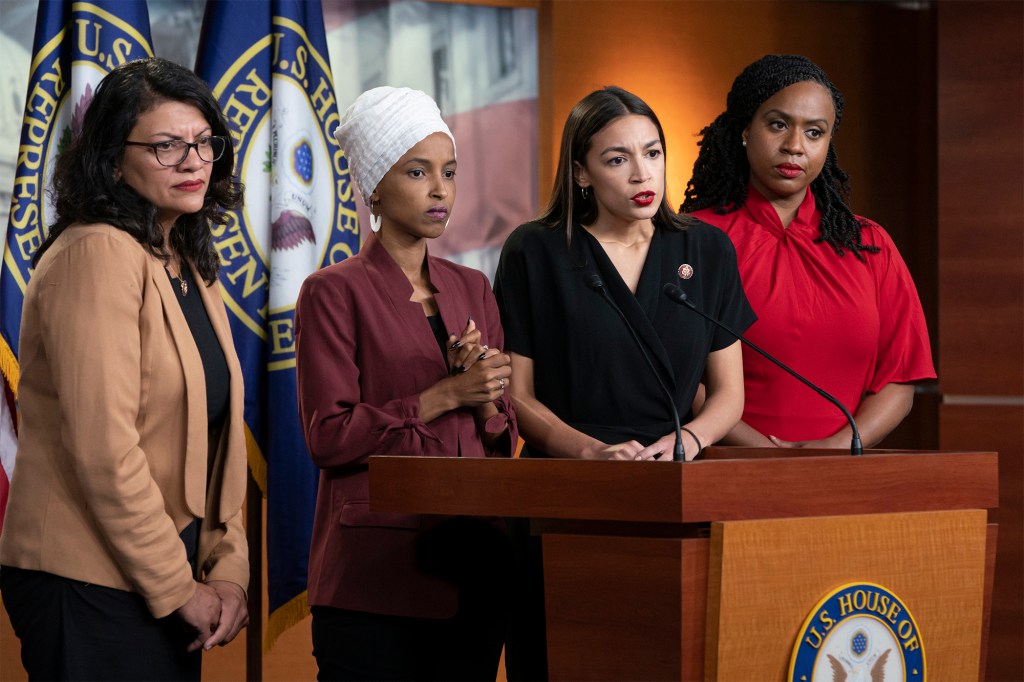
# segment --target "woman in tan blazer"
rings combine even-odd
[[[190,71],[163,59],[133,61],[106,75],[85,115],[81,133],[59,159],[54,179],[57,220],[34,259],[35,272],[26,290],[20,341],[20,439],[0,551],[0,587],[31,679],[200,679],[200,649],[231,641],[247,623],[248,553],[240,515],[246,482],[242,379],[216,277],[219,264],[209,229],[223,211],[241,205],[241,186],[232,177],[234,158],[223,116],[207,85]]]

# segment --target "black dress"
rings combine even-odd
[[[571,427],[609,444],[634,439],[646,445],[673,431],[669,405],[625,325],[605,299],[586,284],[587,274],[596,273],[639,335],[681,413],[683,424],[690,419],[690,407],[705,368],[708,354],[734,344],[735,338],[661,294],[664,283],[676,283],[701,310],[742,334],[756,319],[741,288],[733,246],[722,231],[700,222],[682,231],[655,229],[635,295],[628,288],[595,238],[581,228],[574,229],[571,247],[566,247],[564,231],[529,222],[512,233],[504,246],[495,278],[495,292],[506,336],[505,350],[533,359],[536,397]],[[687,264],[693,273],[684,280],[678,271]],[[547,456],[527,444],[528,456]]]
[[[596,239],[577,225],[568,246],[564,231],[533,222],[518,227],[504,244],[495,279],[495,292],[505,333],[505,350],[533,359],[536,398],[571,427],[609,444],[635,440],[646,446],[674,430],[669,403],[626,326],[603,296],[587,284],[588,275],[596,274],[637,332],[679,411],[682,424],[690,420],[692,402],[705,369],[708,354],[732,345],[737,339],[661,294],[667,282],[680,286],[699,309],[742,334],[756,319],[742,289],[733,246],[723,231],[696,221],[685,230],[655,229],[635,293],[631,292]],[[539,542],[518,543],[521,593],[505,653],[509,680],[546,679],[542,576],[539,567]],[[548,457],[526,441],[523,457]]]

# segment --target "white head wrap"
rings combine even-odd
[[[407,151],[433,133],[442,132],[451,137],[454,148],[455,141],[432,98],[419,90],[381,86],[362,93],[346,111],[334,135],[344,151],[365,204],[370,207],[370,198],[382,178]]]

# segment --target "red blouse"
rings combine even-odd
[[[773,206],[751,186],[743,208],[722,216],[707,208],[692,215],[725,231],[734,243],[743,287],[758,319],[746,334],[749,339],[836,397],[855,414],[866,394],[876,393],[890,382],[904,383],[936,377],[921,303],[908,269],[887,232],[874,222],[863,219],[862,243],[880,247],[880,253],[865,253],[863,261],[848,252],[840,258],[827,243],[817,242],[821,217],[810,189],[789,227],[784,228]],[[828,437],[845,426],[845,419],[838,409],[749,348],[743,347],[746,402],[742,420],[762,433],[794,442]]]

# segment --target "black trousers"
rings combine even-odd
[[[451,517],[417,533],[416,569],[450,582],[458,590],[458,606],[455,616],[445,619],[417,618],[370,613],[323,606],[312,606],[313,652],[319,668],[318,680],[484,680],[491,682],[495,679],[507,628],[513,566],[511,546],[504,525],[496,520],[471,517]]]
[[[510,623],[505,652],[506,675],[509,682],[545,682],[548,678],[543,559],[541,537],[530,533],[530,520],[523,518],[506,519],[515,551],[515,578],[512,582],[511,588],[514,594],[510,616]]]
[[[370,680],[407,681],[434,680],[484,680],[491,682],[496,678],[507,622],[503,614],[461,611],[451,619],[423,619],[377,614],[320,606],[311,608],[313,652],[318,664],[318,681]]]
[[[30,680],[160,680],[201,681],[201,652],[187,653],[186,648],[195,637],[175,615],[158,620],[151,615],[142,597],[135,593],[84,583],[47,573],[4,566],[0,568],[0,592],[14,630],[21,642],[21,658]]]

